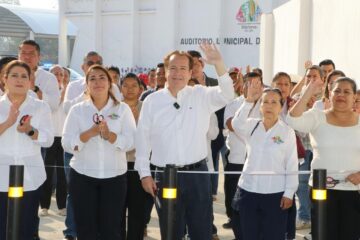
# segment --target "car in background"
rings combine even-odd
[[[66,68],[70,70],[70,81],[75,81],[81,79],[83,79],[83,76],[79,73],[73,69],[68,67]],[[48,63],[43,63],[43,65],[39,66],[43,69],[47,71],[49,71],[54,64]]]

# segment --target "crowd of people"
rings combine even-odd
[[[22,240],[38,240],[40,218],[49,215],[51,195],[55,191],[58,214],[65,216],[64,240],[142,240],[146,235],[153,205],[158,212],[161,235],[165,236],[166,224],[163,207],[163,170],[167,164],[174,164],[180,173],[177,178],[176,227],[176,239],[209,240],[219,239],[214,221],[213,202],[217,200],[218,174],[205,174],[219,170],[219,162],[222,158],[225,173],[233,170],[239,174],[226,174],[224,184],[226,214],[229,220],[221,226],[233,230],[235,240],[273,240],[294,239],[297,229],[311,229],[314,218],[311,210],[312,174],[297,174],[299,170],[327,169],[326,240],[360,240],[360,144],[360,93],[354,80],[348,77],[328,59],[314,66],[309,60],[304,65],[305,76],[295,84],[287,72],[276,73],[268,87],[264,83],[261,69],[247,67],[244,75],[241,68],[227,68],[217,46],[204,43],[200,47],[201,51],[174,51],[166,55],[162,61],[146,73],[126,73],[123,77],[117,66],[104,66],[102,55],[92,50],[84,57],[82,67],[85,78],[69,82],[70,70],[63,66],[54,65],[48,72],[38,66],[41,54],[39,44],[32,40],[25,40],[20,44],[17,58],[8,57],[0,60],[0,143],[3,148],[0,154],[0,239],[6,239],[7,200],[10,165],[24,165],[24,190],[20,234]],[[213,65],[218,78],[211,78],[204,73],[205,64]],[[296,208],[295,195],[299,204]]]

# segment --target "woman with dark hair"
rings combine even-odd
[[[72,107],[66,119],[63,133],[62,144],[66,152],[72,153],[69,191],[73,198],[75,220],[77,228],[77,239],[82,240],[115,240],[122,239],[120,231],[123,211],[126,197],[126,173],[127,169],[126,152],[133,148],[135,129],[135,121],[127,104],[119,103],[113,95],[111,89],[111,78],[106,69],[99,65],[92,65],[86,75],[86,81],[88,98]]]
[[[297,171],[298,165],[295,132],[281,120],[280,115],[283,104],[281,93],[279,89],[266,89],[262,92],[262,83],[257,79],[249,84],[245,101],[236,114],[232,121],[232,126],[235,133],[244,137],[247,151],[247,155],[243,169],[243,173],[240,177],[237,190],[232,205],[240,219],[234,219],[233,225],[237,228],[234,232],[237,234],[236,239],[253,240],[262,239],[263,235],[268,239],[285,239],[288,209],[292,206],[294,194],[298,186],[298,176],[286,173]],[[254,100],[260,98],[260,110],[262,115],[261,119],[248,118],[249,113],[253,105]],[[263,175],[258,175],[253,173],[257,171],[274,172],[277,174]]]
[[[331,107],[330,104],[329,95],[332,89],[333,85],[333,84],[336,80],[337,79],[341,77],[345,77],[345,75],[342,71],[338,70],[334,70],[326,77],[324,88],[325,86],[324,93],[322,99],[315,102],[313,108],[318,108],[316,109],[323,110],[328,109]]]
[[[333,240],[344,239],[355,240],[360,238],[360,196],[359,192],[360,188],[360,126],[359,115],[353,111],[353,106],[356,99],[356,83],[350,78],[343,77],[337,79],[333,85],[329,96],[331,107],[324,111],[313,109],[305,112],[306,105],[312,96],[321,93],[322,89],[322,82],[318,80],[312,81],[307,87],[303,95],[291,110],[287,118],[288,124],[298,131],[310,133],[310,139],[313,147],[314,157],[311,165],[311,169],[316,169],[320,168],[327,169],[328,173],[327,179],[326,232],[326,239]],[[308,184],[312,185],[312,175]]]
[[[42,101],[29,96],[28,92],[30,88],[30,77],[31,71],[29,66],[25,63],[20,61],[14,60],[7,64],[4,71],[5,94],[0,99],[0,144],[2,148],[0,155],[0,239],[6,239],[7,200],[9,181],[9,165],[24,165],[24,192],[22,202],[22,216],[20,220],[20,239],[25,240],[31,240],[35,231],[40,197],[40,187],[46,179],[44,164],[40,151],[41,147],[50,147],[54,141],[53,128],[51,118],[51,111],[48,105]]]
[[[129,171],[127,173],[127,196],[123,216],[122,231],[123,237],[129,240],[140,240],[144,239],[145,217],[145,200],[147,193],[143,190],[138,172],[134,171],[135,155],[135,149],[126,153],[127,165]],[[129,106],[135,119],[137,124],[142,103],[139,99],[141,92],[141,80],[135,75],[137,74],[129,73],[122,79],[120,89],[124,99],[123,101]],[[128,218],[126,222],[126,209]]]

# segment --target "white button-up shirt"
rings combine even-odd
[[[29,96],[27,96],[25,100],[21,105],[19,109],[19,115],[16,123],[14,124],[0,135],[0,144],[1,148],[0,155],[0,192],[8,192],[9,176],[9,165],[24,165],[24,191],[33,191],[40,187],[46,178],[45,170],[40,148],[43,147],[50,147],[54,141],[53,128],[51,118],[51,111],[48,105],[42,101]],[[31,115],[31,125],[38,130],[38,140],[33,140],[24,133],[21,133],[16,130],[20,120],[25,115]],[[5,93],[0,99],[0,122],[2,123],[6,121],[12,104]]]
[[[42,92],[42,96],[43,98],[42,100],[49,104],[50,107],[52,111],[54,111],[59,108],[60,99],[60,95],[59,86],[56,77],[51,73],[43,69],[38,67],[36,72],[35,73],[35,85],[39,87],[39,88]]]
[[[84,93],[86,89],[86,82],[85,78],[70,82],[67,87],[64,97],[63,107],[66,114],[67,114],[72,106],[86,99]],[[113,93],[115,97],[119,102],[123,100],[122,94],[121,94],[119,89],[113,82],[112,84],[112,93]]]
[[[261,121],[251,137],[251,133],[260,119],[249,118],[247,117],[253,104],[245,101],[235,116],[232,121],[232,125],[236,133],[245,137],[247,152],[247,157],[243,171],[245,173],[240,176],[238,186],[247,191],[264,194],[284,192],[283,196],[292,199],[295,192],[298,186],[298,174],[293,174],[285,175],[286,172],[294,172],[298,170],[298,164],[296,142],[295,132],[279,118],[278,122],[270,129],[266,130]],[[258,171],[272,173],[277,173],[270,175],[262,175],[250,174]]]
[[[124,174],[127,170],[126,151],[133,149],[136,126],[134,118],[128,104],[122,103],[115,106],[113,100],[109,98],[107,105],[99,111],[90,99],[84,101],[73,106],[70,111],[65,121],[62,140],[62,144],[65,151],[73,154],[70,164],[71,167],[81,174],[96,178],[109,178]],[[85,143],[80,140],[80,134],[94,126],[93,117],[95,113],[104,116],[110,131],[116,134],[117,138],[113,144],[101,138],[99,135],[90,139]],[[74,150],[77,145],[79,150]]]
[[[219,78],[219,86],[213,87],[206,87],[198,85],[193,87],[187,86],[177,93],[177,99],[171,94],[167,88],[155,92],[147,97],[143,103],[139,119],[136,137],[136,154],[135,169],[138,170],[140,177],[150,176],[150,151],[151,153],[151,163],[162,168],[167,164],[186,165],[195,163],[207,157],[207,139],[206,135],[209,128],[210,114],[225,106],[234,96],[233,85],[228,73]],[[173,105],[177,102],[180,107],[178,109]]]
[[[228,158],[228,162],[235,164],[244,164],[245,160],[246,152],[245,139],[241,135],[237,135],[235,132],[229,131],[229,134],[226,140],[226,145],[230,151]],[[230,103],[226,106],[224,114],[224,126],[226,130],[227,128],[226,122],[229,118],[233,118],[243,103],[245,97],[241,96],[235,99]],[[249,116],[253,118],[261,118],[260,109],[260,101],[256,101],[258,102],[253,107]]]

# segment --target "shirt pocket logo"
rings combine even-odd
[[[120,116],[115,113],[111,113],[113,114],[108,115],[108,118],[112,120],[116,120],[120,118]]]
[[[272,138],[273,142],[277,144],[281,144],[285,142],[280,138],[282,137],[278,136],[275,136],[273,137]]]

